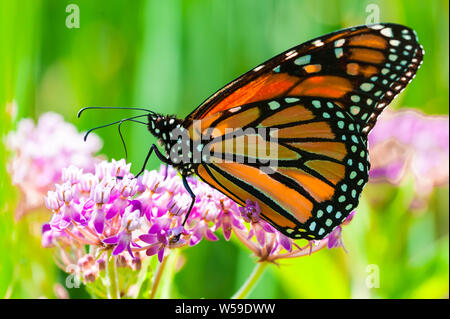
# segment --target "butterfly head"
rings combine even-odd
[[[149,113],[148,116],[148,122],[147,126],[150,133],[158,139],[162,145],[166,147],[166,150],[168,150],[172,140],[174,136],[173,131],[177,129],[182,127],[182,120],[177,118],[172,115],[163,115],[155,113]]]

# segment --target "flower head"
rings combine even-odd
[[[85,173],[80,169],[72,166],[64,170],[63,182],[56,185],[54,190],[50,190],[45,198],[46,207],[54,213],[51,219],[43,228],[42,243],[45,247],[59,247],[61,264],[78,263],[85,265],[82,277],[86,283],[95,280],[109,262],[108,253],[119,267],[139,268],[143,258],[156,256],[161,263],[171,250],[186,246],[195,246],[203,240],[216,241],[220,239],[217,233],[221,232],[227,241],[233,234],[261,260],[275,263],[279,259],[306,255],[308,250],[300,247],[291,239],[279,232],[263,219],[258,203],[248,200],[245,207],[240,207],[226,196],[197,179],[188,178],[189,185],[196,196],[195,201],[185,189],[182,181],[173,168],[162,167],[159,171],[144,172],[143,176],[136,179],[130,172],[130,165],[122,161],[104,161],[95,165],[94,173]],[[313,250],[317,250],[327,246],[340,246],[340,233],[336,233],[332,236],[319,242]],[[86,258],[90,260],[93,256],[97,262],[88,264],[79,258]],[[86,257],[85,247],[87,244],[90,257]],[[67,257],[67,251],[72,251],[71,258]],[[188,210],[193,206],[186,221]]]
[[[386,181],[393,184],[398,184],[409,174],[415,178],[416,200],[424,202],[431,193],[434,187],[441,185],[448,184],[449,176],[449,121],[448,116],[427,116],[414,110],[392,111],[385,110],[380,116],[377,123],[369,136],[369,145],[371,160],[370,181],[375,182]]]
[[[8,134],[6,138],[7,148],[14,154],[7,167],[12,179],[12,183],[20,189],[23,197],[16,212],[16,218],[19,218],[26,213],[37,208],[44,206],[43,195],[57,183],[67,182],[72,183],[77,183],[83,172],[92,172],[96,161],[94,155],[102,147],[102,142],[96,135],[92,135],[90,139],[85,143],[82,134],[78,133],[75,126],[64,121],[61,115],[52,112],[41,115],[36,125],[31,119],[23,119],[18,123],[17,130]]]
[[[263,245],[265,244],[266,233],[274,233],[275,229],[266,222],[260,217],[260,212],[261,214],[260,208],[257,202],[253,202],[247,199],[245,207],[239,207],[240,212],[242,217],[246,222],[250,223],[251,227],[248,236],[248,240],[254,236],[255,236],[260,244]]]

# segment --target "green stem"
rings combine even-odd
[[[152,283],[151,291],[150,295],[150,299],[154,299],[155,298],[158,287],[167,262],[168,256],[165,256],[162,261],[158,266],[156,270],[156,273]]]
[[[111,257],[111,252],[108,252],[107,261],[106,275],[107,277],[107,295],[109,299],[120,299],[120,295],[119,291],[117,273],[116,265],[116,261],[114,257]]]
[[[238,291],[232,298],[233,299],[242,299],[246,298],[258,281],[269,263],[267,262],[260,262],[255,265],[255,267],[252,272],[243,285]]]
[[[138,277],[136,285],[136,292],[134,297],[135,299],[139,297],[141,294],[142,286],[144,282],[146,279],[150,264],[151,258],[145,258],[142,263],[142,264]]]

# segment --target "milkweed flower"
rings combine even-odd
[[[172,167],[161,166],[159,171],[146,171],[137,179],[130,172],[130,164],[122,160],[96,163],[93,173],[85,173],[79,168],[72,166],[64,170],[62,181],[45,195],[45,206],[54,213],[49,222],[42,227],[42,243],[43,247],[56,247],[58,264],[63,270],[72,269],[75,264],[76,272],[85,283],[93,282],[113,265],[121,269],[140,269],[143,260],[155,255],[161,264],[173,249],[195,246],[203,240],[212,241],[219,240],[218,232],[222,232],[224,238],[228,241],[233,234],[258,257],[260,262],[276,263],[277,259],[306,255],[306,250],[300,247],[261,218],[261,212],[257,203],[248,200],[245,207],[239,207],[235,202],[196,178],[187,178],[192,190],[197,195],[188,219],[184,222],[192,198],[185,189],[181,179]],[[123,290],[132,291],[132,285],[128,284]],[[323,248],[327,245],[320,244],[316,250]]]
[[[248,233],[236,228],[235,231],[236,236],[258,257],[260,262],[268,262],[277,264],[280,259],[294,258],[309,255],[328,246],[329,249],[342,247],[346,252],[342,239],[342,227],[350,223],[354,216],[355,212],[350,213],[340,226],[335,227],[333,231],[321,240],[311,240],[305,246],[301,247],[292,239],[279,232],[266,222],[260,218],[261,211],[259,205],[255,202],[248,200],[245,207],[239,207],[240,214],[245,221],[250,224]],[[250,240],[255,234],[256,241]]]
[[[406,176],[410,175],[414,178],[416,198],[419,202],[425,202],[427,198],[435,187],[448,184],[449,176],[449,116],[429,116],[413,110],[391,111],[386,110],[380,115],[377,124],[369,135],[369,147],[371,159],[370,182],[388,182],[395,185],[399,184]]]
[[[261,219],[260,214],[261,213],[260,208],[257,202],[253,202],[247,199],[245,207],[239,207],[239,209],[241,216],[245,221],[251,225],[250,230],[248,236],[248,240],[254,236],[255,236],[260,245],[265,245],[265,236],[266,232],[270,233],[274,233],[275,230],[268,223]]]
[[[96,160],[93,155],[98,152],[102,146],[100,138],[94,134],[87,142],[83,142],[83,135],[78,132],[74,125],[64,121],[61,115],[50,112],[41,115],[36,125],[32,119],[26,118],[19,121],[16,131],[11,132],[6,136],[5,143],[7,147],[12,153],[12,157],[7,166],[13,184],[19,188],[22,194],[22,198],[16,211],[15,215],[17,219],[30,211],[44,206],[43,196],[52,188],[55,183],[61,183],[62,180],[74,183],[81,177],[82,172],[93,172]],[[75,168],[66,168],[73,164]]]

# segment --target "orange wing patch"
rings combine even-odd
[[[254,202],[258,202],[262,212],[263,216],[273,223],[280,227],[291,228],[295,228],[296,224],[282,215],[278,213],[272,208],[268,205],[258,199],[258,198],[231,182],[223,176],[212,167],[209,167],[215,179],[220,183],[219,185],[209,174],[203,166],[204,165],[200,165],[198,169],[198,175],[207,183],[212,186],[216,188],[234,200],[241,205],[245,205],[245,202],[239,198],[251,199]],[[222,184],[227,188],[226,191],[220,184]]]
[[[335,192],[334,188],[317,178],[312,176],[304,171],[300,169],[290,168],[277,168],[277,171],[282,174],[289,177],[294,180],[310,194],[316,201],[321,202],[331,199]]]
[[[345,166],[341,164],[323,160],[310,160],[305,163],[306,166],[314,170],[325,178],[329,181],[335,185],[343,179],[345,175]]]
[[[320,64],[315,64],[313,65],[308,65],[303,67],[304,70],[308,73],[316,73],[321,71],[322,67]]]
[[[357,35],[349,39],[349,45],[354,46],[372,47],[374,48],[381,49],[385,49],[387,45],[387,44],[386,40],[382,37],[377,35],[371,34],[360,34],[362,35]]]
[[[296,148],[309,152],[327,156],[334,159],[339,160],[343,160],[347,154],[346,147],[344,143],[338,142],[290,142],[285,144],[287,144]]]
[[[335,137],[334,133],[332,132],[331,128],[328,123],[324,122],[315,122],[313,123],[301,124],[289,127],[282,128],[270,133],[272,137],[285,138],[309,138],[313,137],[318,138],[334,139]]]
[[[347,74],[355,76],[359,75],[363,75],[363,76],[368,78],[372,76],[373,75],[378,73],[378,69],[374,66],[370,65],[364,66],[357,63],[348,63],[346,69]]]
[[[237,163],[223,163],[216,165],[221,169],[233,176],[241,180],[247,181],[251,185],[265,194],[276,202],[294,217],[302,223],[311,217],[311,211],[313,207],[313,203],[295,190],[273,179],[256,168]]]
[[[289,74],[267,74],[252,81],[238,89],[230,95],[225,98],[216,105],[213,108],[208,114],[212,114],[234,108],[235,107],[254,102],[270,99],[283,95],[299,82],[299,78],[298,77],[287,75]]]
[[[305,121],[313,119],[315,117],[312,112],[301,105],[297,105],[295,106],[289,107],[278,112],[270,116],[261,122],[261,125],[265,127],[277,126],[289,123]]]
[[[252,122],[258,119],[260,115],[259,107],[253,107],[238,113],[227,118],[222,121],[215,127],[217,131],[214,133],[213,138],[224,135],[228,130],[236,128],[241,128],[245,127]]]
[[[268,160],[272,159],[277,160],[283,159],[284,160],[294,160],[299,158],[298,153],[290,149],[275,142],[267,141],[260,136],[255,134],[251,135],[243,135],[231,138],[224,139],[220,141],[208,144],[210,152],[217,153],[235,154],[242,156],[247,156],[253,158],[257,158],[260,160]],[[216,158],[216,162],[222,162],[223,160],[219,157],[213,155],[212,161]]]
[[[246,194],[245,196],[241,198],[237,195],[222,187],[222,185],[217,183],[210,175],[205,168],[204,165],[199,165],[197,171],[197,175],[200,176],[203,181],[215,188],[238,203],[242,205],[245,205],[245,199],[247,199]]]
[[[350,48],[349,50],[350,56],[350,60],[354,60],[369,63],[376,64],[380,64],[385,61],[385,56],[382,52],[374,50],[369,49],[355,48]]]
[[[289,95],[290,94],[301,96],[319,96],[325,98],[340,98],[353,89],[353,87],[349,80],[339,76],[325,75],[327,76],[316,76],[308,78],[303,81],[293,89],[289,91]]]
[[[201,119],[203,120],[193,121],[191,124],[187,129],[188,129],[190,138],[194,141],[202,139],[201,138],[201,134],[205,134],[205,130],[211,127],[212,123],[214,122],[221,117],[222,113],[216,113]],[[215,132],[211,133],[214,134]]]

